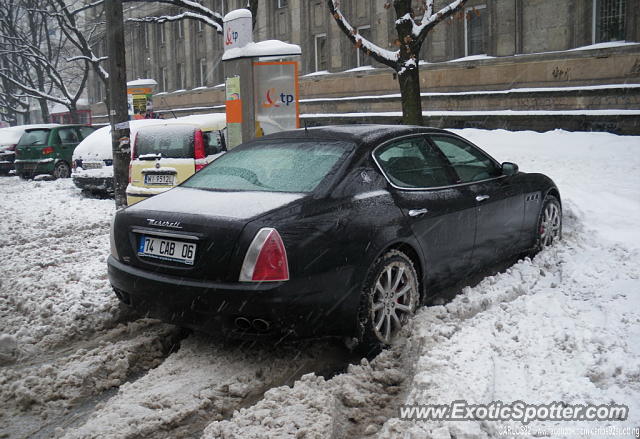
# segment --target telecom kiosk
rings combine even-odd
[[[247,9],[240,9],[228,13],[224,18],[224,53],[222,58],[224,67],[226,93],[227,147],[232,148],[243,142],[268,134],[299,127],[299,91],[298,76],[301,51],[300,46],[276,40],[253,42],[252,33],[252,13]]]

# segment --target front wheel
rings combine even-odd
[[[536,233],[536,242],[534,250],[536,253],[540,251],[545,247],[552,245],[556,241],[562,238],[562,209],[560,203],[556,197],[552,195],[547,195],[544,200],[542,208],[538,219]]]
[[[391,250],[386,253],[375,262],[369,272],[364,286],[360,316],[360,322],[362,334],[362,342],[368,347],[374,347],[378,348],[390,345],[397,337],[401,329],[415,313],[419,301],[418,280],[416,272],[411,259],[405,254],[397,250]]]
[[[68,164],[67,163],[63,161],[59,161],[55,166],[53,173],[53,177],[57,179],[60,178],[69,178],[70,176],[70,169]]]

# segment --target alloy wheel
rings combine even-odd
[[[539,232],[540,236],[540,242],[543,247],[551,245],[560,235],[561,225],[560,208],[554,203],[548,203],[545,207],[542,215]]]
[[[386,265],[376,279],[372,296],[371,313],[370,317],[374,334],[383,344],[389,344],[394,336],[415,312],[418,297],[417,284],[413,270],[404,261],[393,261]]]

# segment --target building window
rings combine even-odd
[[[326,34],[319,34],[315,35],[314,42],[314,51],[315,71],[322,71],[327,70],[327,39]]]
[[[158,39],[161,45],[164,45],[165,43],[165,33],[164,24],[159,24],[158,27]]]
[[[147,49],[150,47],[149,35],[148,28],[146,24],[142,24],[142,30],[141,28],[144,44],[144,48]]]
[[[177,30],[176,31],[178,40],[184,38],[184,19],[180,19],[176,21],[176,26]]]
[[[465,12],[465,56],[478,55],[487,53],[486,34],[486,5],[482,5],[469,8],[467,8]]]
[[[197,32],[203,32],[204,28],[204,23],[202,21],[198,20],[197,23]]]
[[[626,0],[593,0],[593,43],[607,42],[612,41],[619,41],[625,39],[625,26]]]
[[[371,65],[370,57],[364,54],[360,49],[356,49],[356,66],[358,67]],[[370,26],[366,26],[362,26],[357,28],[358,34],[363,38],[371,42],[371,31]]]
[[[161,91],[166,92],[168,89],[168,83],[167,78],[168,80],[167,73],[167,68],[163,66],[160,70],[160,81]]]
[[[277,0],[277,8],[286,8],[288,5],[288,0]]]
[[[206,64],[206,58],[202,58],[199,60],[198,79],[198,86],[202,87],[205,86],[206,80],[207,74],[206,76],[207,71]]]
[[[184,81],[183,66],[181,63],[177,63],[179,64],[176,64],[176,90],[180,90],[184,89]]]

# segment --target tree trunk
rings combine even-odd
[[[48,102],[46,99],[40,98],[39,97],[38,101],[40,108],[41,114],[41,118],[43,123],[47,123],[51,122],[50,117],[48,106]],[[29,113],[29,108],[27,112]]]
[[[122,0],[111,0],[105,3],[108,60],[109,64],[109,115],[111,127],[114,174],[114,192],[116,208],[120,209],[126,207],[126,188],[128,183],[130,155],[130,132],[128,123],[128,107],[126,82],[126,68]]]
[[[75,124],[79,123],[79,118],[77,108],[74,102],[68,106],[70,117],[71,123]]]
[[[398,75],[398,79],[401,93],[401,101],[403,112],[403,124],[408,125],[423,125],[423,121],[421,101],[419,77],[419,70],[417,66],[413,69],[408,69]]]

